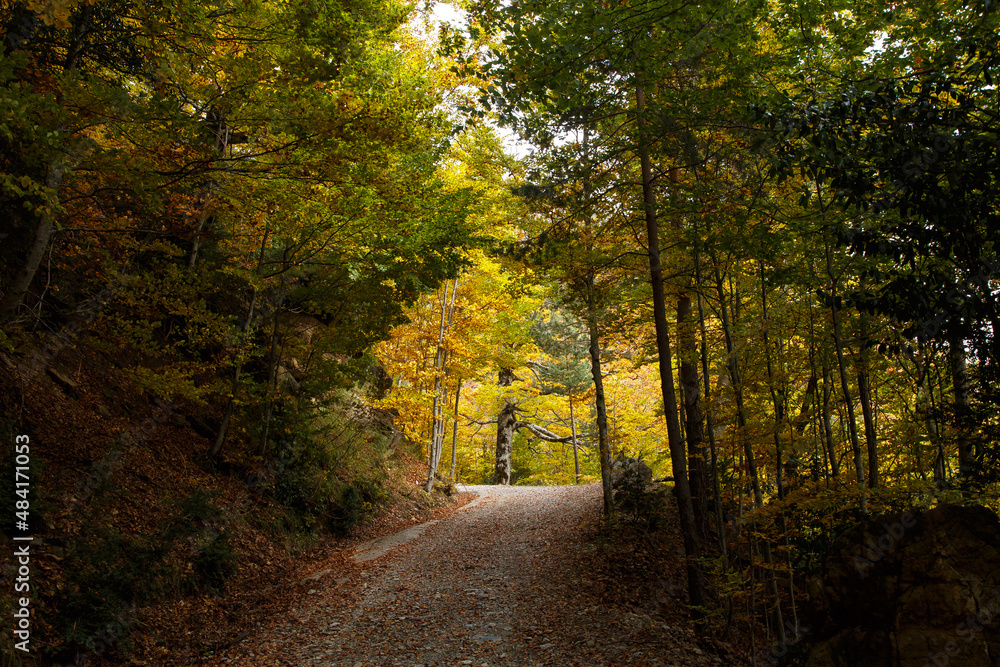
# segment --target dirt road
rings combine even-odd
[[[337,572],[320,574],[302,603],[287,618],[239,645],[213,663],[221,665],[288,665],[320,667],[470,665],[489,667],[536,665],[715,665],[721,662],[701,651],[687,627],[665,623],[663,613],[650,614],[604,602],[596,593],[588,578],[588,546],[582,539],[582,525],[597,518],[600,508],[600,487],[483,487],[466,487],[481,494],[478,499],[450,517],[379,543],[364,545],[353,554],[360,568],[352,577],[337,578]],[[666,586],[656,605],[683,605],[683,594],[676,586]]]

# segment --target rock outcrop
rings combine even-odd
[[[836,540],[826,562],[823,584],[814,586],[811,597],[818,610],[819,627],[807,663],[808,667],[959,667],[987,667],[1000,663],[1000,521],[989,508],[943,505],[929,511],[904,513],[876,519]]]
[[[616,489],[623,484],[630,483],[644,488],[652,482],[652,469],[640,458],[633,458],[621,457],[612,461],[611,469],[612,482]]]

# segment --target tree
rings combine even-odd
[[[576,483],[580,483],[580,468],[576,422],[573,400],[574,395],[584,394],[594,383],[589,366],[583,359],[590,349],[585,340],[589,337],[589,331],[582,322],[565,312],[553,311],[547,320],[538,320],[531,329],[537,346],[553,361],[548,364],[533,365],[532,369],[536,371],[547,390],[567,396],[569,404],[574,470]]]
[[[66,310],[90,291],[111,283],[117,300],[104,316],[120,323],[119,333],[158,363],[154,374],[140,362],[133,371],[137,379],[160,394],[224,401],[223,418],[209,456],[219,456],[233,423],[262,421],[261,448],[266,449],[288,312],[307,313],[342,331],[340,338],[324,340],[324,353],[358,357],[402,318],[402,310],[429,286],[455,274],[463,261],[458,249],[471,245],[471,189],[449,185],[440,170],[455,121],[438,105],[455,80],[429,72],[435,56],[419,41],[400,49],[409,8],[389,0],[353,5],[348,22],[339,2],[319,2],[310,12],[266,2],[230,6],[227,2],[169,7],[115,0],[95,3],[13,3],[1,11],[5,49],[0,59],[0,104],[14,115],[4,129],[0,204],[14,222],[0,250],[0,320],[6,332],[18,332],[29,309],[42,318],[44,298],[58,290],[51,311]],[[49,258],[45,282],[37,279],[42,256]],[[185,302],[170,290],[200,295]],[[208,381],[215,372],[228,374],[227,381]]]
[[[520,390],[513,384],[526,359],[532,352],[529,314],[536,309],[539,301],[532,293],[534,288],[521,276],[505,269],[503,265],[480,250],[469,252],[470,265],[458,278],[454,303],[447,302],[443,313],[440,298],[424,297],[407,311],[408,322],[394,328],[392,338],[376,347],[376,352],[397,384],[382,403],[401,412],[400,426],[413,436],[423,433],[426,424],[437,423],[434,418],[435,399],[452,376],[480,382],[500,370],[496,389],[488,400],[493,417],[476,421],[498,423],[497,415],[506,415],[505,430],[499,429],[490,477],[497,461],[501,461],[500,475],[510,481],[510,455]],[[441,317],[453,308],[451,324],[441,329]],[[440,349],[447,358],[446,368],[434,362]],[[423,441],[433,442],[433,434],[428,432]],[[444,424],[442,420],[438,434],[443,434]],[[502,439],[509,432],[510,440]]]
[[[851,215],[837,231],[835,240],[854,254],[869,259],[860,288],[846,295],[862,311],[887,315],[902,324],[905,343],[881,340],[882,350],[912,355],[913,343],[945,342],[954,352],[954,429],[963,434],[958,449],[965,476],[973,472],[963,351],[968,341],[980,362],[977,374],[983,399],[995,392],[997,302],[989,283],[995,272],[997,145],[991,109],[998,99],[992,76],[998,66],[997,13],[992,3],[976,3],[930,16],[915,8],[897,12],[885,27],[884,45],[865,66],[761,113],[768,127],[781,132],[776,170],[785,177],[799,171],[816,181],[816,194],[826,193]],[[859,368],[861,388],[868,384],[863,360]]]
[[[659,255],[658,195],[651,158],[654,152],[673,168],[695,162],[692,124],[706,119],[732,81],[713,65],[746,46],[733,37],[747,7],[720,2],[698,5],[666,3],[658,5],[618,6],[564,2],[540,6],[534,3],[512,5],[488,4],[479,16],[485,29],[500,34],[504,46],[493,50],[483,69],[494,81],[487,90],[503,119],[545,148],[559,133],[585,127],[596,133],[591,166],[613,160],[623,181],[642,182],[642,203],[637,208],[644,214],[647,232],[644,242],[647,253],[664,404],[676,479],[675,489],[689,563],[689,590],[693,606],[701,608],[705,601],[702,576],[695,561],[699,552],[697,532],[685,465],[687,460],[679,426],[665,310],[661,261]],[[609,130],[598,136],[598,125]]]

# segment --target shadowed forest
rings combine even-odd
[[[760,0],[469,1],[449,5],[381,0],[16,0],[0,5],[0,501],[10,557],[0,558],[3,665],[201,664],[240,642],[280,596],[265,594],[346,545],[445,513],[462,485],[600,485],[603,512],[591,538],[616,554],[633,553],[623,587],[678,569],[687,623],[727,665],[991,665],[1000,653],[1000,526],[1000,290],[1000,18],[992,0],[926,3]],[[30,582],[15,556],[30,542]]]

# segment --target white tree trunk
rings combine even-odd
[[[516,416],[516,404],[508,398],[498,416],[497,423],[496,456],[494,478],[494,484],[503,485],[509,485],[511,478],[511,463]],[[507,387],[511,385],[515,377],[512,369],[504,368],[499,371],[499,387]]]

